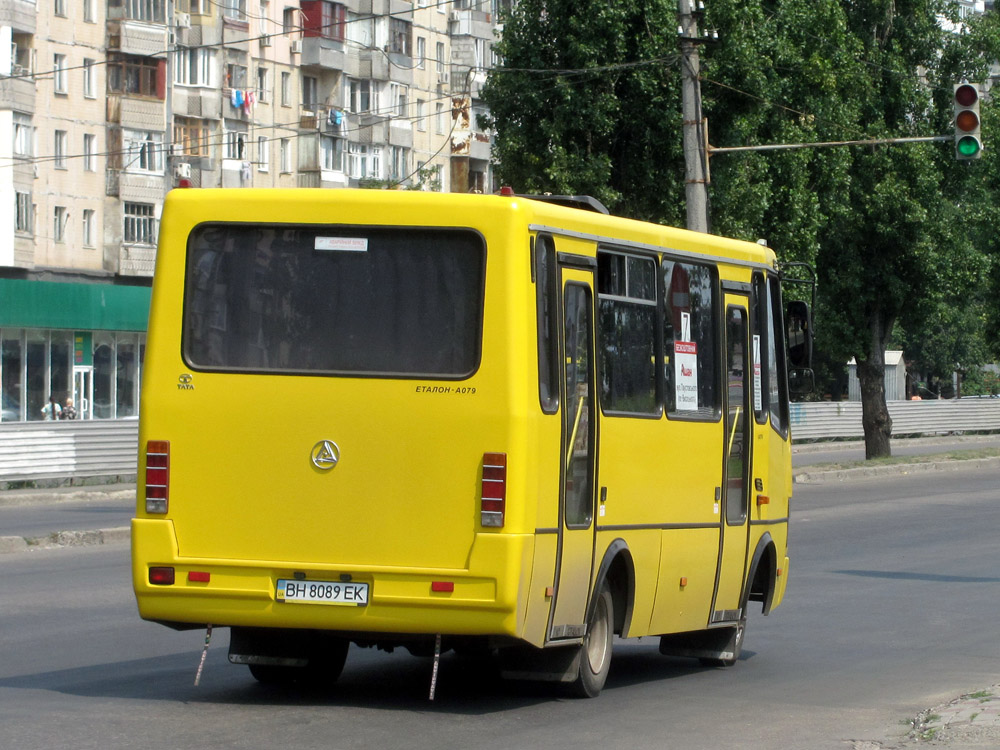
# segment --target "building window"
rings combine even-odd
[[[56,130],[54,134],[54,164],[57,169],[67,169],[66,159],[67,151],[67,131],[60,130]]]
[[[356,113],[376,111],[378,107],[377,96],[377,84],[367,80],[361,80],[351,79],[348,83],[348,100],[347,104],[350,111]]]
[[[312,11],[304,11],[303,25],[309,37],[317,35],[333,40],[343,41],[345,37],[346,7],[342,4],[319,0],[318,4],[310,4]]]
[[[232,89],[245,89],[247,85],[248,71],[246,66],[231,63],[226,64],[226,80],[225,87]]]
[[[17,191],[15,194],[16,210],[15,219],[15,231],[24,234],[33,234],[33,206],[30,193]]]
[[[54,0],[54,14],[57,16],[64,17],[67,15],[66,8],[66,0]]]
[[[192,48],[178,47],[175,56],[174,82],[179,85],[212,87],[212,72],[214,68],[214,50],[203,48]]]
[[[13,145],[13,152],[15,156],[22,157],[29,157],[33,156],[33,138],[34,130],[32,124],[31,116],[18,112],[14,112],[13,115],[14,140]]]
[[[174,117],[173,143],[179,148],[182,154],[189,156],[210,156],[210,131],[207,121],[192,118],[180,117]]]
[[[291,34],[299,29],[297,22],[297,18],[298,8],[292,7],[287,7],[283,10],[282,19],[282,30],[285,35]]]
[[[62,206],[55,206],[53,214],[53,240],[58,243],[65,242],[65,231],[68,215],[66,207]]]
[[[108,92],[153,97],[163,99],[166,92],[160,92],[157,81],[159,67],[161,62],[165,65],[166,61],[159,61],[155,59],[137,56],[130,56],[110,55],[107,66],[108,86]]]
[[[323,135],[320,142],[321,150],[321,163],[322,169],[327,170],[342,172],[344,168],[343,164],[344,158],[344,139]]]
[[[156,240],[156,222],[154,214],[154,208],[152,204],[128,202],[124,202],[124,215],[123,238],[125,243],[136,244],[154,245]]]
[[[302,75],[302,105],[305,110],[314,110],[318,108],[318,80],[315,76]]]
[[[437,134],[444,134],[445,130],[444,123],[444,107],[443,103],[437,102],[435,105],[435,130]]]
[[[381,179],[381,148],[376,146],[370,146],[363,144],[349,143],[348,164],[349,176],[356,179]]]
[[[82,223],[82,242],[85,247],[94,247],[94,242],[95,211],[92,209],[84,209]]]
[[[280,100],[282,106],[291,106],[290,91],[290,82],[291,74],[288,72],[281,72],[280,91]]]
[[[408,87],[404,85],[396,83],[390,83],[390,109],[389,114],[405,118],[407,114],[408,91]]]
[[[269,99],[269,72],[268,68],[258,66],[257,71],[257,98],[259,102],[267,102]]]
[[[444,73],[444,45],[441,41],[436,44],[436,55],[435,59],[436,63],[436,72],[440,75]]]
[[[83,149],[84,167],[85,171],[92,172],[96,171],[96,136],[92,134],[84,134],[83,141]]]
[[[95,71],[95,60],[84,57],[83,64],[83,93],[85,98],[96,98]]]
[[[271,36],[269,32],[270,24],[270,4],[268,0],[260,0],[258,18],[260,26],[260,44],[263,48],[271,46]]]
[[[165,0],[126,0],[126,17],[131,20],[159,23],[164,23],[165,19]]]
[[[246,0],[223,0],[222,5],[224,17],[232,20],[241,21],[246,21]]]
[[[286,138],[282,138],[280,141],[280,171],[283,173],[291,173],[291,146],[290,139]]]
[[[247,139],[247,135],[246,131],[228,130],[228,128],[224,134],[223,154],[223,158],[227,159],[244,160],[247,154],[246,145]]]
[[[270,139],[266,136],[258,136],[257,143],[257,167],[259,172],[269,172],[269,157]]]
[[[397,146],[389,146],[389,153],[388,176],[390,180],[398,181],[403,181],[409,177],[409,149]]]
[[[389,33],[388,52],[400,54],[408,57],[411,56],[412,23],[398,18],[390,17],[389,26]]]
[[[164,164],[163,151],[163,134],[154,131],[123,130],[124,170],[130,172],[139,172],[162,173]]]
[[[88,23],[96,23],[96,17],[95,0],[84,0],[83,4],[84,12],[84,21]]]
[[[67,93],[66,68],[66,55],[62,54],[53,54],[53,75],[54,89],[55,93],[62,94]]]
[[[423,37],[417,37],[417,67],[422,70],[425,69],[426,51],[426,39]]]

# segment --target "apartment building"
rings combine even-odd
[[[506,0],[0,0],[0,394],[3,422],[39,421],[51,415],[50,398],[63,407],[72,398],[78,419],[125,419],[137,417],[146,323],[159,217],[165,192],[182,183],[194,187],[359,187],[491,192],[490,137],[478,126],[479,91],[492,60],[492,45]]]

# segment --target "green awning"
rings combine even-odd
[[[0,279],[0,327],[130,331],[144,332],[147,328],[151,291],[148,287],[105,284],[88,284],[4,279]]]

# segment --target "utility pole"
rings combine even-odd
[[[693,3],[701,0],[679,0],[679,33],[682,61],[682,91],[683,147],[685,165],[687,228],[696,231],[709,232],[708,207],[707,147],[704,121],[701,108],[699,46],[703,40],[699,37],[696,13]]]

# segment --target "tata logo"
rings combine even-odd
[[[184,373],[179,376],[177,386],[179,390],[194,390],[193,377],[190,373]]]
[[[322,471],[327,471],[333,469],[338,463],[340,459],[340,450],[335,442],[328,440],[322,440],[314,445],[311,452],[311,460],[314,466]]]

